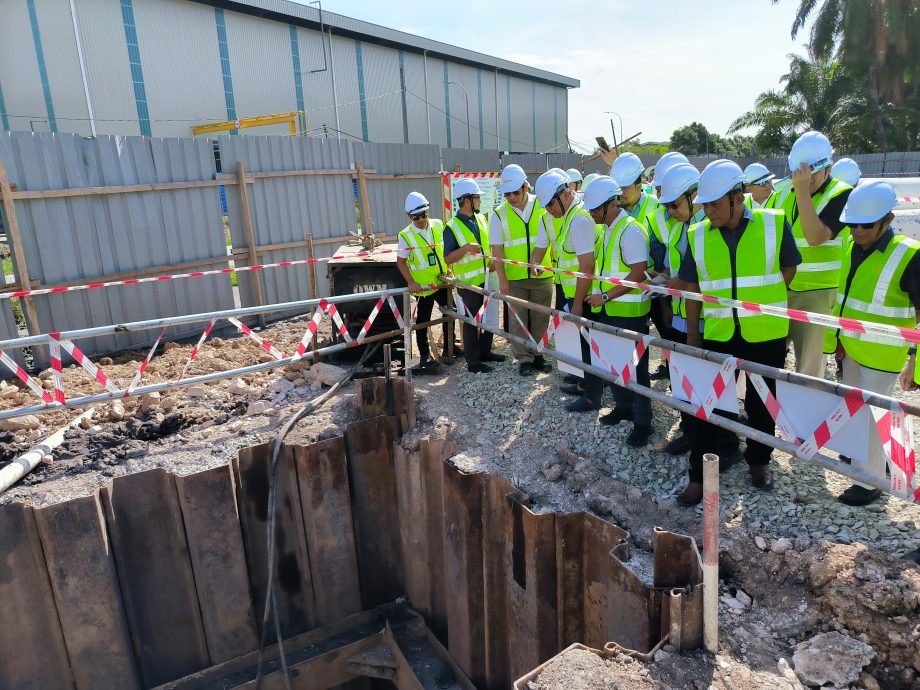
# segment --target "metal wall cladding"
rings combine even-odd
[[[511,78],[512,122],[513,126],[512,133],[512,150],[527,151],[539,150],[539,147],[535,149],[533,137],[534,130],[533,126],[534,110],[535,106],[532,89],[532,82],[516,78]]]
[[[534,121],[536,125],[536,143],[538,151],[565,151],[569,146],[564,134],[560,135],[555,125],[558,118],[558,104],[554,104],[556,88],[548,85],[536,83],[533,87],[535,96],[534,105]]]
[[[10,128],[28,131],[32,127],[40,131],[48,131],[48,120],[36,55],[34,47],[28,10],[26,1],[3,4],[0,26],[0,76]]]
[[[425,95],[425,61],[423,56],[411,53],[403,52],[406,93],[406,105],[409,128],[409,143],[421,144],[429,143],[428,132],[428,119],[432,114],[427,105]],[[429,73],[429,88],[431,77]]]
[[[300,246],[266,252],[257,258],[260,264],[303,259],[306,255],[305,234],[312,232],[314,240],[342,236],[356,230],[355,201],[351,175],[343,174],[260,178],[248,187],[249,203],[256,246],[297,242]],[[236,161],[243,161],[247,173],[304,170],[346,170],[351,169],[348,142],[329,139],[301,137],[227,136],[217,138],[224,171],[236,171]],[[256,305],[252,280],[261,279],[266,304],[303,300],[308,297],[308,275],[306,265],[239,274],[240,299],[243,307]],[[247,249],[238,189],[228,187],[227,196],[233,250]],[[321,296],[327,294],[325,263],[317,264],[318,291]],[[316,248],[316,257],[330,257],[337,246],[321,243]],[[250,261],[242,260],[240,265],[248,265]]]
[[[46,285],[75,280],[86,281],[101,276],[225,256],[226,249],[217,187],[195,189],[16,201],[16,209],[31,277]],[[86,139],[71,135],[33,135],[26,133],[0,134],[0,157],[20,190],[33,190],[209,180],[214,175],[214,156],[208,141],[105,137]],[[233,299],[229,276],[212,276],[195,279],[62,293],[33,297],[42,331],[57,331],[233,308]],[[87,354],[133,347],[153,341],[154,334],[143,332],[80,340],[80,346]]]
[[[336,137],[335,126],[335,113],[330,63],[331,59],[328,36],[323,36],[318,32],[297,27],[298,44],[300,55],[301,76],[305,106],[309,113],[309,125],[314,131],[310,134],[322,134],[326,125],[325,132],[331,137]]]
[[[332,36],[332,57],[337,98],[339,124],[337,128],[341,130],[341,134],[344,138],[362,140],[362,130],[357,72],[356,49],[356,44],[354,40]],[[334,112],[328,120],[333,127],[336,120]]]
[[[368,178],[367,185],[374,234],[394,236],[407,225],[404,202],[406,195],[413,190],[425,195],[431,205],[431,216],[441,218],[441,181],[437,173],[439,169],[439,148],[434,145],[413,145],[352,143],[355,164],[360,164],[381,174],[432,174],[431,179],[382,180]]]
[[[365,92],[369,139],[376,142],[391,143],[401,143],[405,142],[404,131],[404,116],[399,71],[399,58],[398,51],[371,44],[362,43],[362,58],[364,73]]]
[[[552,165],[547,165],[547,156],[543,154],[533,153],[516,153],[502,156],[502,165],[516,164],[521,166],[528,174],[545,172]]]
[[[452,139],[452,148],[480,148],[479,139],[478,116],[480,106],[475,68],[448,62],[448,76],[449,86]],[[443,90],[443,71],[438,82]]]
[[[444,61],[428,57],[427,61],[428,79],[428,103],[431,127],[431,143],[446,147],[448,144],[447,140],[446,117],[447,108],[445,100],[444,79]],[[452,141],[455,134],[455,124],[451,121],[451,129]],[[453,112],[454,102],[452,98],[451,112]]]
[[[500,172],[502,168],[500,151],[494,150],[479,150],[447,149],[441,148],[441,154],[442,166],[445,171],[455,172],[458,165],[461,172]]]
[[[482,102],[482,138],[479,147],[494,147],[500,150],[500,133],[498,104],[500,103],[500,97],[496,92],[496,80],[500,84],[501,80],[494,71],[484,70],[479,70],[481,82]]]

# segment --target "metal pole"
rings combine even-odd
[[[332,45],[332,28],[330,27],[328,32],[329,48],[329,61],[332,84],[334,106],[336,137],[337,139],[341,139],[341,128],[338,108],[337,95],[337,90],[334,63],[334,57]]]
[[[423,65],[424,79],[425,99],[426,119],[428,138],[428,144],[431,144],[431,127],[429,101],[428,79],[427,62],[427,50],[423,50]]]
[[[498,71],[496,68],[494,75],[494,92],[495,114],[495,127],[496,149],[501,150],[500,142],[499,127],[498,91]],[[509,151],[510,149],[510,142],[509,144]]]
[[[92,137],[96,137],[97,135],[93,110],[89,90],[81,39],[79,31],[75,7],[75,0],[70,0],[70,9],[81,76],[90,128]]]
[[[404,375],[407,382],[411,383],[412,377],[411,371],[412,353],[412,325],[411,296],[408,290],[403,295],[403,310],[404,332]]]
[[[706,649],[714,654],[718,652],[718,586],[719,528],[719,457],[711,452],[703,455],[703,571],[704,603],[704,641]]]
[[[451,84],[456,85],[461,88],[465,96],[466,112],[468,139],[468,149],[471,149],[471,136],[468,93],[464,86],[460,83],[455,81],[450,80],[448,81],[442,82],[449,85]]]
[[[619,140],[622,144],[624,135],[623,134],[623,123],[621,115],[615,111],[605,111],[605,114],[616,115],[619,121],[620,125],[620,133]],[[611,128],[613,131],[613,123],[611,117]],[[615,141],[618,140],[614,131],[614,137]]]

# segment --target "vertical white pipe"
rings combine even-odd
[[[716,454],[708,453],[703,455],[703,573],[704,595],[704,642],[706,649],[714,654],[718,652],[718,598],[719,514],[719,458]]]
[[[94,115],[89,90],[84,58],[75,7],[75,0],[70,0],[70,9],[81,75],[91,133],[93,137],[97,137]]]
[[[331,75],[333,95],[335,120],[336,138],[340,140],[341,138],[341,130],[337,98],[337,91],[335,75],[333,50],[332,41],[332,30],[330,26],[328,34],[329,44],[329,63]]]
[[[423,65],[424,77],[425,101],[426,117],[428,140],[428,144],[432,144],[431,135],[431,125],[430,120],[429,99],[428,82],[427,59],[427,50],[423,50]]]
[[[496,147],[497,150],[501,150],[499,130],[499,115],[498,92],[498,71],[496,68],[494,76],[494,93],[495,115],[495,125]],[[509,151],[510,149],[510,141],[509,143]]]
[[[411,371],[412,363],[412,306],[410,293],[406,292],[403,297],[404,343],[404,363],[405,369],[404,373],[406,381],[411,383],[412,377]]]

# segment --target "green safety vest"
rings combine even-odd
[[[454,215],[446,225],[451,229],[459,247],[469,244],[479,245],[482,251],[480,255],[465,254],[461,260],[453,264],[452,268],[455,278],[460,281],[475,286],[483,286],[485,279],[486,261],[491,255],[488,239],[488,227],[485,217],[477,212],[474,217],[479,230],[480,237],[478,241],[466,224],[461,221]]]
[[[666,222],[668,230],[668,236],[669,240],[667,246],[669,264],[671,277],[676,277],[679,272],[686,243],[681,247],[681,239],[692,223],[702,222],[705,218],[701,209],[698,213],[701,220],[695,222],[693,215],[688,223],[682,223],[672,216],[668,215]],[[672,297],[671,301],[673,313],[685,319],[687,318],[686,307],[686,299],[679,297]]]
[[[785,202],[786,196],[781,196],[774,191],[770,195],[766,200],[761,208],[764,209],[775,209],[782,210],[782,203],[779,201]],[[749,193],[744,194],[744,203],[747,208],[754,210],[753,201],[753,196]]]
[[[529,263],[539,230],[540,225],[548,214],[535,199],[532,214],[526,224],[507,200],[494,209],[502,226],[502,239],[504,258]],[[529,268],[510,264],[504,264],[505,277],[510,281],[522,280],[530,277]],[[555,244],[556,235],[548,233],[550,245],[541,264],[548,267],[554,266]],[[550,278],[554,275],[549,270],[539,277]],[[551,224],[547,224],[547,230],[551,229]]]
[[[689,230],[689,247],[696,262],[700,288],[703,294],[782,307],[787,306],[787,292],[778,257],[784,230],[784,214],[774,210],[753,210],[737,247],[735,266],[731,264],[730,252],[719,230],[712,228],[709,220],[694,224]],[[704,302],[702,314],[704,319],[704,339],[722,342],[730,340],[735,333],[736,321],[740,327],[742,337],[748,342],[762,342],[786,337],[788,333],[788,321],[784,318],[744,311]]]
[[[573,202],[562,219],[561,228],[557,236],[558,258],[558,268],[564,270],[579,271],[579,265],[578,256],[571,247],[568,241],[568,233],[572,220],[578,215],[585,215],[595,227],[596,231],[595,244],[595,257],[598,253],[600,238],[599,225],[595,224],[589,213],[578,204]],[[576,291],[577,277],[559,274],[560,280],[564,295],[568,298],[574,298]]]
[[[559,257],[558,241],[562,228],[564,218],[557,218],[550,213],[546,212],[544,216],[544,223],[546,227],[547,233],[552,229],[554,239],[552,244],[553,256],[553,265],[558,267]],[[554,273],[553,283],[561,285],[562,281],[562,275],[558,273]],[[576,205],[580,205],[580,202],[576,202]]]
[[[833,312],[834,316],[909,328],[916,327],[916,309],[907,293],[901,290],[900,281],[905,269],[920,247],[920,243],[903,235],[894,235],[884,251],[874,251],[858,266],[848,289],[846,284],[850,271],[852,255],[855,244],[850,238],[845,244],[836,303]],[[864,334],[832,329],[826,329],[825,352],[836,352],[838,338],[848,356],[861,365],[883,371],[900,372],[907,362],[908,343],[876,334]]]
[[[816,246],[809,245],[802,229],[795,193],[791,192],[785,198],[783,210],[790,221],[794,237],[802,257],[802,263],[798,266],[795,277],[788,289],[795,291],[803,291],[819,289],[835,288],[838,284],[843,252],[842,245],[846,230],[842,231],[837,237]],[[829,183],[823,193],[817,196],[812,196],[812,204],[819,215],[831,200],[853,187],[831,177]]]
[[[620,246],[623,235],[629,226],[634,225],[642,231],[642,225],[629,215],[624,213],[612,227],[601,226],[605,230],[601,233],[602,251],[596,254],[595,275],[620,279],[625,279],[630,271],[629,265],[624,262],[621,255]],[[647,315],[650,310],[650,293],[640,289],[632,289],[626,293],[599,306],[591,308],[592,313],[600,313],[602,308],[608,316],[630,317],[639,317]],[[592,294],[599,294],[617,286],[615,283],[594,280],[592,287]],[[643,232],[648,244],[647,234]]]
[[[446,272],[446,265],[443,252],[443,234],[444,226],[442,221],[430,218],[429,225],[434,241],[430,242],[411,223],[398,234],[404,238],[411,250],[406,262],[413,280],[423,286],[439,283],[439,276]],[[414,295],[420,297],[433,294],[436,290],[424,290]],[[435,247],[427,247],[431,243]]]

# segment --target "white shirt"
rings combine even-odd
[[[502,222],[497,213],[494,210],[490,217],[489,230],[489,243],[493,245],[504,245]],[[508,205],[522,220],[527,225],[531,219],[536,203],[536,199],[535,195],[528,193],[528,198],[523,210],[518,209],[509,203]]]
[[[398,242],[397,255],[399,258],[406,259],[410,256],[412,250],[406,241],[404,236],[400,234],[398,238]],[[426,245],[434,245],[434,237],[431,228],[430,218],[428,224],[425,230],[419,230],[413,224],[412,229],[423,236]]]
[[[648,241],[645,234],[637,224],[631,222],[621,235],[620,244],[620,255],[624,263],[630,265],[648,261],[649,257]],[[604,239],[604,246],[605,252],[610,240],[612,228],[626,216],[628,215],[625,210],[621,209],[619,215],[614,219],[613,223],[607,226]]]
[[[571,247],[576,255],[587,254],[594,254],[594,244],[596,239],[597,225],[590,218],[576,213],[569,226],[567,247]],[[550,246],[545,224],[541,224],[535,246],[544,250]],[[545,223],[552,223],[553,218],[548,211],[544,217]],[[579,202],[575,201],[573,205],[577,206]]]

